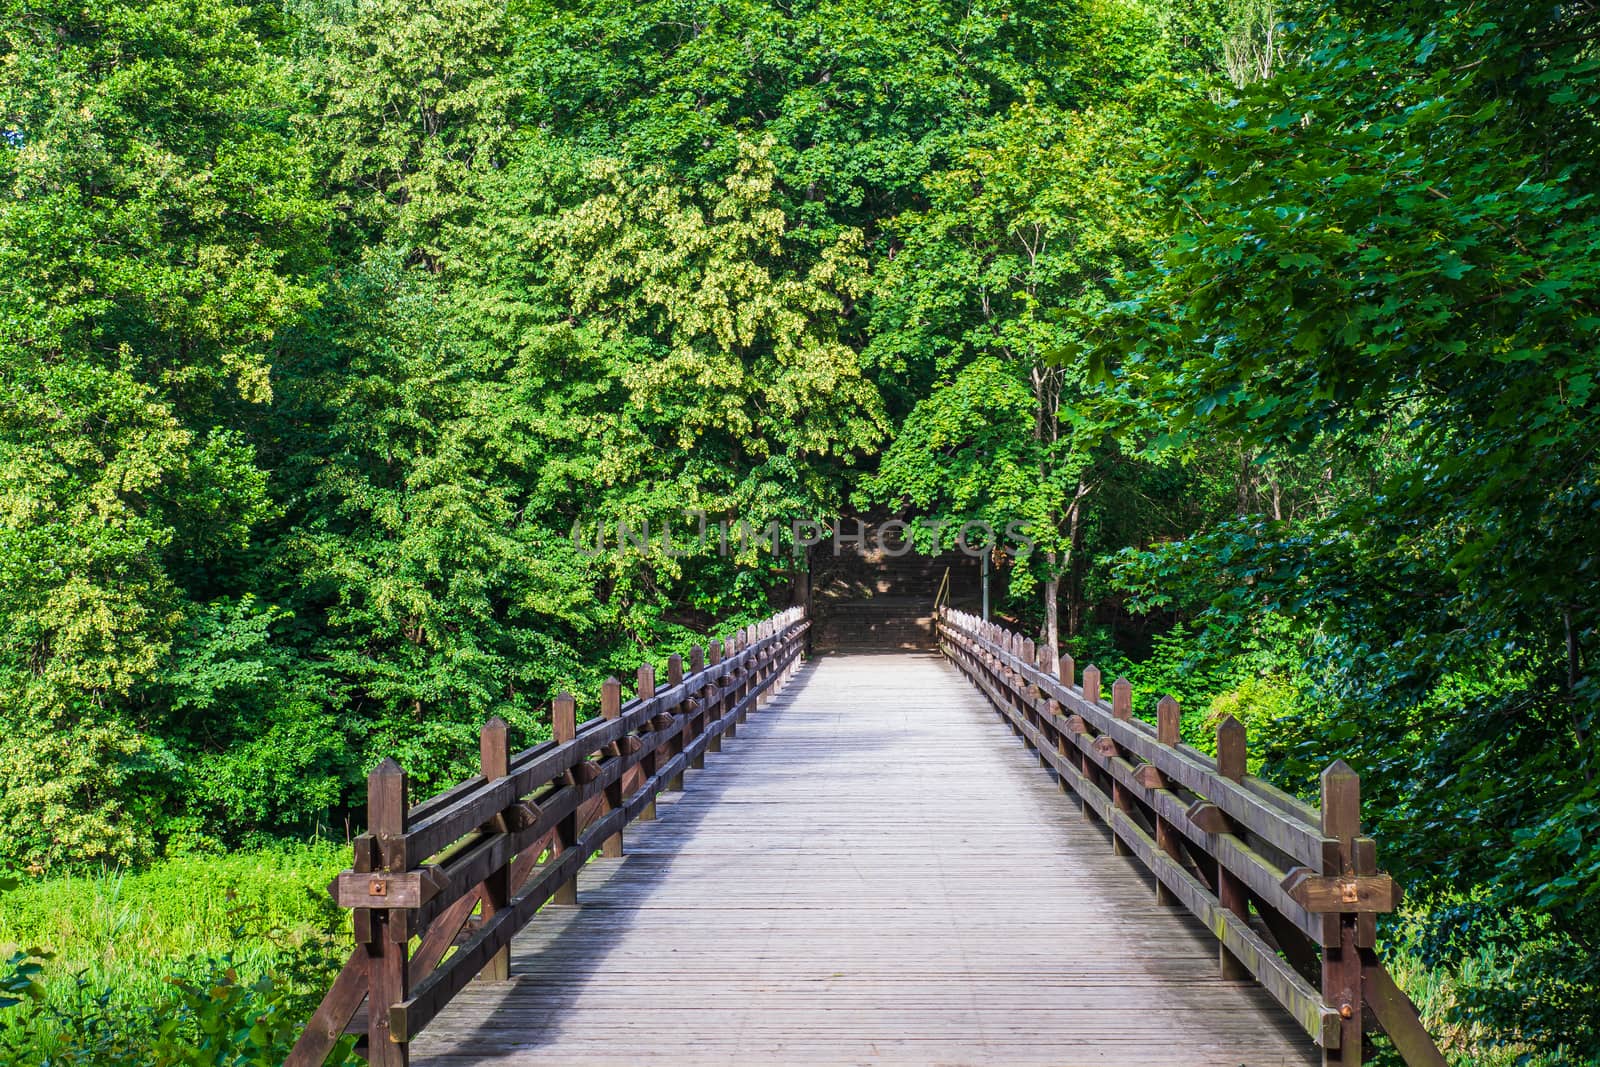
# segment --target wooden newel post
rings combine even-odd
[[[688,723],[688,739],[691,740],[699,737],[706,727],[708,707],[705,698],[705,690],[702,688],[695,691],[690,708],[692,713]],[[699,644],[691,647],[690,666],[690,675],[699,675],[705,669],[705,653]],[[703,753],[692,758],[689,765],[691,769],[704,769],[704,758]]]
[[[747,719],[750,708],[756,701],[749,696],[755,691],[755,687],[760,677],[757,657],[753,656],[746,661],[744,672],[744,683],[741,689],[741,696],[747,699],[736,718],[737,725],[744,723]],[[741,630],[741,651],[749,650],[756,644],[758,631],[756,625],[752,624]],[[734,728],[730,728],[727,736],[735,736],[736,732]]]
[[[639,700],[648,700],[655,696],[655,673],[653,665],[645,664],[638,667],[636,692]],[[647,779],[653,777],[659,765],[660,749],[658,747],[645,755],[640,764]],[[649,821],[657,818],[655,799],[653,795],[645,806],[640,815],[640,820]]]
[[[391,1039],[390,1008],[405,1001],[409,993],[408,958],[410,935],[409,915],[404,909],[371,909],[369,934],[362,947],[367,958],[368,992],[368,1058],[372,1067],[406,1067],[409,1061],[408,1047]],[[376,848],[378,869],[396,874],[408,869],[405,835],[408,828],[407,776],[397,762],[387,757],[370,773],[368,781],[368,830]]]
[[[1180,742],[1181,709],[1177,701],[1170,694],[1164,696],[1157,704],[1157,742],[1163,746],[1174,747]],[[1157,813],[1155,822],[1157,846],[1182,865],[1182,857],[1179,830],[1169,821]],[[1156,904],[1178,905],[1183,902],[1158,878],[1156,884]]]
[[[724,682],[728,690],[725,700],[724,715],[729,710],[738,708],[746,690],[746,679],[748,675],[748,666],[743,664],[734,667]],[[725,641],[725,658],[740,655],[746,649],[742,630],[737,630]],[[724,731],[726,737],[737,737],[738,715],[729,719]]]
[[[508,725],[502,718],[496,716],[489,719],[480,731],[480,772],[487,782],[506,776],[509,772],[510,747]],[[509,905],[511,885],[511,867],[509,861],[485,878],[481,912],[482,920],[486,923],[497,913]],[[480,979],[486,981],[503,981],[509,978],[509,946],[497,951],[479,974]]]
[[[681,717],[678,727],[673,733],[669,746],[669,755],[675,757],[683,752],[686,732],[690,729],[690,718],[685,712],[687,708],[687,702],[682,702],[676,708]],[[684,678],[683,659],[680,654],[674,654],[668,658],[668,685],[672,687],[681,686]],[[683,775],[681,771],[669,780],[664,789],[670,791],[681,791],[684,786]]]
[[[601,697],[601,714],[603,719],[612,720],[619,718],[621,710],[621,684],[618,678],[610,677],[602,684]],[[623,807],[625,787],[623,776],[619,776],[616,781],[607,787],[606,792],[608,812]],[[602,844],[602,856],[609,858],[619,858],[625,853],[622,831],[605,838]],[[620,755],[623,750],[619,747],[616,751]]]
[[[753,709],[760,709],[766,702],[766,690],[761,687],[770,670],[770,649],[764,646],[754,662],[752,679],[755,684],[755,694],[750,704]],[[751,631],[754,643],[763,643],[767,636],[765,622],[752,625]]]
[[[707,694],[716,693],[708,719],[720,719],[725,713],[725,702],[720,693],[726,679],[719,679],[714,686],[707,686]],[[719,639],[713,639],[709,647],[709,663],[714,666],[720,666],[725,656],[724,643]],[[717,733],[709,740],[707,752],[721,752],[722,733]]]
[[[1358,915],[1338,914],[1339,944],[1323,948],[1322,987],[1324,1002],[1339,1012],[1339,1046],[1336,1050],[1324,1048],[1324,1065],[1344,1067],[1359,1067],[1362,1061],[1363,1005],[1362,967],[1358,943]],[[1357,873],[1356,844],[1361,832],[1359,776],[1340,759],[1327,768],[1321,776],[1321,826],[1324,837],[1338,841],[1338,870],[1323,870],[1324,875],[1353,875]]]
[[[1092,664],[1084,669],[1082,680],[1082,691],[1084,700],[1092,704],[1099,702],[1100,696],[1101,673],[1097,666]]]
[[[1132,685],[1126,677],[1120,677],[1112,684],[1112,705],[1113,717],[1121,721],[1132,721]],[[1111,775],[1113,803],[1118,809],[1131,817],[1136,805],[1128,790],[1116,776]],[[1113,831],[1112,840],[1114,853],[1118,855],[1132,855],[1133,851],[1120,835]]]
[[[1072,688],[1075,684],[1076,679],[1075,668],[1075,661],[1071,655],[1062,655],[1059,661],[1058,676],[1065,687]]]
[[[1219,774],[1235,782],[1242,782],[1247,772],[1247,737],[1243,725],[1230,715],[1223,719],[1216,731],[1217,767]],[[1220,864],[1218,870],[1218,893],[1220,904],[1248,923],[1249,919],[1248,895],[1244,883]],[[1219,947],[1221,975],[1224,979],[1243,980],[1253,977],[1248,968],[1225,947]]]
[[[563,691],[552,700],[552,732],[555,741],[561,745],[576,738],[575,698],[570,694]],[[577,824],[577,814],[575,809],[572,814],[561,820],[557,829],[558,846],[552,851],[558,856],[575,846],[580,828]],[[578,904],[576,876],[556,888],[551,900],[553,904]],[[571,780],[576,788],[576,776],[572,776]]]

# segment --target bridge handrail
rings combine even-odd
[[[1367,1011],[1411,1067],[1443,1067],[1445,1061],[1410,1001],[1391,979],[1376,953],[1376,915],[1396,908],[1401,893],[1390,877],[1377,871],[1376,842],[1360,833],[1359,777],[1341,760],[1323,772],[1320,811],[1248,773],[1245,728],[1229,715],[1218,726],[1215,759],[1181,742],[1179,735],[1180,707],[1169,695],[1159,702],[1155,725],[1133,716],[1131,686],[1125,678],[1113,683],[1110,703],[1101,699],[1101,672],[1091,664],[1076,685],[1074,660],[978,616],[943,607],[936,623],[941,651],[986,695],[1017,733],[1107,827],[1118,852],[1136,857],[1155,875],[1158,901],[1184,904],[1218,937],[1223,978],[1254,977],[1325,1050],[1325,1063],[1360,1064]]]
[[[317,1067],[347,1032],[364,1033],[369,1064],[395,1067],[408,1062],[408,1045],[460,988],[479,975],[505,978],[510,940],[551,899],[574,901],[576,872],[597,851],[621,855],[621,830],[637,817],[653,817],[655,796],[664,789],[680,788],[684,770],[701,766],[705,755],[795,670],[810,622],[797,607],[736,632],[728,641],[692,649],[688,674],[679,655],[669,658],[667,686],[657,692],[653,666],[640,667],[637,695],[624,704],[617,678],[601,687],[601,716],[577,726],[573,697],[560,693],[552,705],[555,738],[512,755],[505,722],[492,718],[480,732],[481,773],[411,807],[403,770],[390,758],[368,776],[368,830],[354,840],[352,865],[329,884],[330,894],[352,913],[356,947],[287,1058],[287,1067]],[[353,1023],[364,1002],[368,1007],[365,1025]]]

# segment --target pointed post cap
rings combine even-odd
[[[1324,836],[1339,839],[1346,863],[1352,862],[1352,841],[1361,833],[1360,799],[1360,778],[1344,760],[1338,759],[1321,774],[1321,819]]]
[[[1168,693],[1159,702],[1157,707],[1158,743],[1169,746],[1175,746],[1180,742],[1181,708],[1177,700]]]
[[[1091,664],[1083,670],[1082,688],[1084,699],[1090,703],[1099,702],[1100,696],[1101,672],[1097,666]]]
[[[1216,733],[1217,747],[1217,766],[1220,774],[1236,782],[1243,781],[1247,767],[1247,740],[1245,727],[1229,714],[1218,724]]]
[[[1112,704],[1114,717],[1125,720],[1132,719],[1132,689],[1131,682],[1124,676],[1118,678],[1112,685]]]

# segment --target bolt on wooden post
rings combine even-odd
[[[367,961],[368,989],[368,1058],[372,1067],[408,1067],[408,1046],[391,1040],[389,1008],[406,1000],[409,993],[408,956],[410,935],[408,917],[401,909],[371,909],[370,935],[362,946]],[[405,837],[408,827],[407,777],[397,762],[387,757],[370,773],[368,781],[368,829],[377,848],[379,869],[388,872],[404,872],[408,865]]]
[[[1354,914],[1338,914],[1339,943],[1322,949],[1322,990],[1324,1002],[1337,1010],[1340,1016],[1338,1050],[1324,1048],[1323,1060],[1326,1067],[1359,1067],[1362,1061],[1363,1005],[1362,964],[1358,944],[1358,917]],[[1359,776],[1340,759],[1328,767],[1321,776],[1321,827],[1324,837],[1337,841],[1337,870],[1324,870],[1324,874],[1347,876],[1357,874],[1356,843],[1361,833]]]
[[[557,695],[552,702],[552,730],[554,739],[559,745],[574,740],[576,736],[575,698],[570,694],[563,692]],[[558,857],[576,845],[579,831],[577,809],[562,819],[558,825],[557,837],[560,845],[553,852]],[[556,888],[551,900],[553,904],[574,905],[578,903],[576,879],[576,875]],[[569,778],[573,788],[578,788],[576,776],[572,774]]]
[[[480,731],[480,772],[486,781],[493,781],[508,775],[510,752],[508,725],[502,718],[496,716],[489,719]],[[509,860],[484,879],[481,909],[482,920],[486,923],[509,905],[511,869]],[[509,976],[509,946],[496,952],[479,974],[479,979],[486,981],[505,981]],[[503,831],[505,827],[503,817],[498,827]]]

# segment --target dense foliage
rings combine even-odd
[[[0,868],[44,882],[107,865],[141,867],[347,828],[368,766],[394,754],[426,791],[473,765],[478,724],[498,713],[529,743],[556,688],[585,693],[710,625],[745,622],[804,586],[805,557],[691,542],[701,522],[808,519],[850,509],[938,520],[1028,523],[1034,549],[1001,568],[1000,609],[1077,654],[1180,698],[1196,744],[1223,713],[1248,721],[1259,771],[1304,792],[1334,754],[1358,765],[1384,857],[1415,901],[1390,943],[1443,980],[1429,1018],[1460,1021],[1462,1054],[1600,1056],[1600,810],[1595,729],[1600,493],[1595,446],[1600,305],[1600,18],[1589,4],[1024,0],[995,7],[845,0],[697,5],[659,0],[5,0],[0,37],[0,722]],[[228,945],[154,953],[194,979],[147,999],[178,1041],[291,1001],[294,975],[212,983]],[[0,972],[0,999],[33,989],[37,963],[22,955]],[[617,549],[644,528],[682,551]],[[211,1018],[184,991],[214,989],[230,1006]]]

